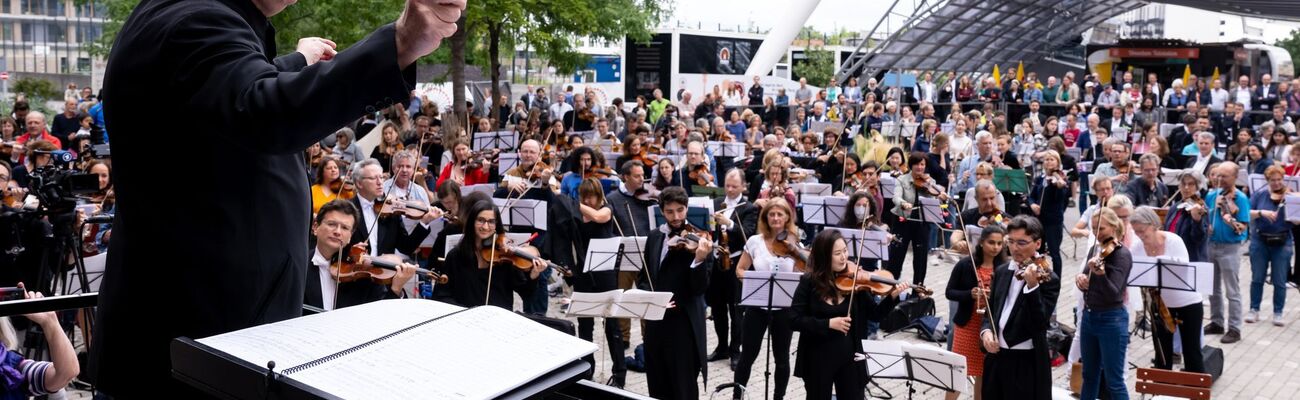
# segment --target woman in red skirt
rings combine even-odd
[[[1000,225],[990,224],[983,229],[979,238],[979,246],[975,246],[973,255],[962,259],[954,266],[946,291],[946,297],[956,302],[958,308],[949,311],[953,314],[953,345],[951,350],[966,357],[967,374],[975,378],[974,394],[977,400],[981,398],[984,353],[981,348],[980,329],[988,306],[984,297],[992,280],[994,269],[1005,262],[1006,257],[1004,242],[1005,231]],[[958,396],[958,392],[949,392],[946,398],[955,400]],[[977,265],[974,260],[979,260]]]

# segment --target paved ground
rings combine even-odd
[[[1213,386],[1214,397],[1226,399],[1300,399],[1300,320],[1299,291],[1289,289],[1292,300],[1288,302],[1284,315],[1285,327],[1276,327],[1266,323],[1246,324],[1241,342],[1226,345],[1219,342],[1220,335],[1207,336],[1206,343],[1224,349],[1226,358],[1224,374]],[[1148,367],[1154,356],[1151,339],[1131,338],[1127,354],[1128,363]],[[946,286],[954,260],[941,261],[931,258],[926,285],[939,292]],[[707,398],[714,386],[734,380],[727,361],[710,362],[708,385],[701,384],[701,398]],[[1067,236],[1062,246],[1067,277],[1077,273],[1080,259],[1086,251],[1083,240],[1079,241],[1076,254],[1074,242]],[[1070,316],[1077,301],[1078,291],[1071,284],[1063,286],[1057,315]],[[749,399],[763,399],[763,359],[760,355],[751,374]],[[1059,388],[1057,398],[1070,398],[1065,390],[1068,386],[1069,366],[1065,364],[1053,370],[1053,384]],[[630,391],[643,394],[647,393],[644,373],[629,372],[626,388]],[[803,382],[793,377],[786,392],[786,397],[794,399],[805,397]],[[881,386],[898,398],[906,398],[906,387],[899,381],[884,381]],[[1243,259],[1241,275],[1242,295],[1248,297],[1250,279],[1249,262]],[[942,399],[944,394],[938,390],[918,388],[917,399]],[[609,371],[608,356],[598,358],[601,370],[596,379],[607,379]],[[937,312],[946,320],[948,302],[941,296],[936,299]],[[889,337],[915,343],[923,343],[914,334],[906,333]],[[1271,288],[1266,287],[1262,309],[1271,310]],[[707,349],[712,350],[717,342],[710,324]],[[1134,385],[1134,375],[1131,369],[1126,377],[1130,393]],[[639,329],[633,328],[633,346],[639,342]],[[790,349],[797,352],[798,332]],[[1077,213],[1067,217],[1072,225]],[[906,267],[903,275],[911,275],[910,267]],[[603,345],[603,337],[598,336],[598,344]],[[557,315],[558,309],[553,307],[551,313]],[[1209,316],[1208,299],[1205,314]],[[1248,298],[1244,298],[1243,303],[1248,305]],[[716,398],[726,398],[720,393]]]

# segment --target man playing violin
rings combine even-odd
[[[392,158],[392,168],[393,177],[383,183],[382,189],[390,198],[404,198],[410,200],[418,200],[426,204],[431,203],[429,189],[425,186],[424,177],[428,175],[426,169],[417,170],[417,153],[413,150],[400,150]]]
[[[992,182],[988,180],[979,180],[975,186],[975,194],[977,206],[962,211],[960,215],[963,229],[954,230],[951,237],[953,249],[958,249],[960,253],[965,253],[968,245],[964,230],[964,225],[975,225],[982,228],[991,224],[1004,225],[1010,220],[1010,216],[997,208],[998,191]]]
[[[702,141],[692,140],[686,144],[686,156],[682,166],[678,170],[672,184],[679,184],[686,189],[687,194],[692,193],[692,186],[701,186],[716,187],[713,173]]]
[[[706,344],[703,296],[708,285],[714,261],[712,244],[706,234],[696,242],[681,239],[690,229],[686,220],[688,197],[681,187],[668,187],[661,192],[659,202],[667,223],[650,232],[646,247],[646,273],[639,282],[640,289],[673,293],[673,299],[662,320],[645,322],[644,330],[647,386],[651,397],[662,399],[697,399],[699,389],[696,377],[707,372],[705,361]],[[674,244],[679,241],[685,242],[680,247]]]
[[[535,185],[544,185],[541,187],[548,187],[552,181],[553,169],[541,162],[541,145],[538,141],[530,139],[524,141],[519,147],[519,161],[517,165],[507,171],[505,175],[512,178],[503,179],[501,187],[517,194],[526,192]]]
[[[404,295],[403,286],[415,275],[415,267],[408,264],[399,263],[391,284],[387,285],[368,279],[362,279],[349,282],[339,282],[331,273],[331,266],[339,267],[342,256],[360,218],[357,208],[347,200],[336,199],[323,205],[313,221],[312,234],[315,239],[314,248],[306,273],[307,282],[304,294],[304,304],[321,308],[327,311],[384,299],[400,298]]]
[[[360,226],[353,230],[351,243],[367,242],[369,246],[369,254],[375,256],[400,252],[409,256],[430,232],[429,224],[441,216],[442,212],[435,208],[428,208],[428,203],[410,199],[402,199],[391,193],[385,193],[380,183],[382,170],[377,160],[369,159],[359,162],[353,169],[353,179],[357,188],[357,196],[350,200],[361,212]],[[381,211],[386,200],[393,202],[402,202],[415,206],[402,210],[401,215],[384,218]],[[405,225],[405,221],[419,221],[409,232]],[[427,211],[418,211],[418,206],[423,206]]]
[[[1051,368],[1046,333],[1060,288],[1059,280],[1048,265],[1045,273],[1051,277],[1044,281],[1038,273],[1025,273],[1021,279],[1016,274],[1022,268],[1042,268],[1036,265],[1027,266],[1029,260],[1035,260],[1042,241],[1043,227],[1036,218],[1024,214],[1013,219],[1008,226],[1008,241],[1012,260],[995,268],[989,296],[988,308],[981,332],[981,339],[985,352],[983,399],[1051,399]]]
[[[726,236],[728,255],[733,266],[739,262],[740,255],[748,238],[757,233],[759,207],[747,202],[744,193],[747,187],[743,171],[734,167],[725,174],[725,196],[714,199],[714,209],[719,211],[712,215],[716,223],[715,236],[720,239]],[[709,307],[713,308],[712,314],[715,333],[719,339],[716,349],[707,357],[710,362],[730,358],[733,363],[733,369],[740,357],[741,343],[740,309],[737,304],[740,283],[732,271],[721,268],[715,268],[706,297]],[[729,321],[733,325],[728,336]]]

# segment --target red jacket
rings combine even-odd
[[[39,140],[44,140],[49,142],[53,144],[58,149],[62,149],[61,142],[58,138],[50,134],[46,131],[42,131]],[[30,140],[36,139],[33,135],[25,134],[19,137],[15,140],[20,144],[24,144]]]

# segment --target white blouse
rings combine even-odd
[[[787,257],[781,257],[774,255],[770,252],[762,235],[754,235],[749,238],[744,246],[746,253],[750,255],[752,269],[758,271],[767,271],[794,272],[794,259]]]
[[[1189,253],[1181,237],[1173,233],[1165,231],[1158,232],[1164,237],[1164,254],[1155,258],[1186,262],[1189,258]],[[1202,302],[1201,293],[1178,290],[1160,290],[1161,297],[1167,308],[1173,308],[1184,307],[1193,304],[1198,304]],[[1140,244],[1130,248],[1131,256],[1138,257],[1151,257],[1146,252],[1145,246]]]

